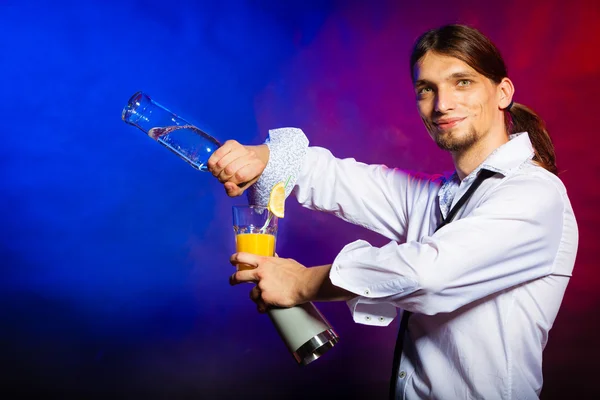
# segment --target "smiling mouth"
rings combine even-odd
[[[440,120],[433,122],[434,126],[441,130],[446,130],[454,127],[464,120],[466,117],[464,118],[456,118]]]

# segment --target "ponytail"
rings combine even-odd
[[[523,132],[527,132],[534,148],[534,155],[533,160],[548,171],[556,175],[558,174],[556,163],[554,147],[550,137],[546,129],[544,121],[534,112],[524,105],[517,103],[513,103],[509,110],[505,115],[505,121],[508,128],[508,132],[511,134]]]

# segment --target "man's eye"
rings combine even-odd
[[[464,80],[459,80],[458,82],[458,86],[467,86],[471,84],[471,81],[466,79],[462,79]]]
[[[428,93],[432,91],[431,87],[423,87],[418,89],[417,94],[421,95],[424,94]]]

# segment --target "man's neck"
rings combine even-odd
[[[507,135],[497,135],[492,137],[488,137],[488,140],[480,140],[472,146],[462,151],[452,152],[453,161],[455,166],[458,177],[461,181],[471,173],[495,150],[499,147],[508,142],[509,139]]]

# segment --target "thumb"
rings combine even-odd
[[[230,182],[225,182],[224,186],[226,193],[229,197],[235,197],[240,196],[243,192],[243,191],[239,186],[234,183]]]

